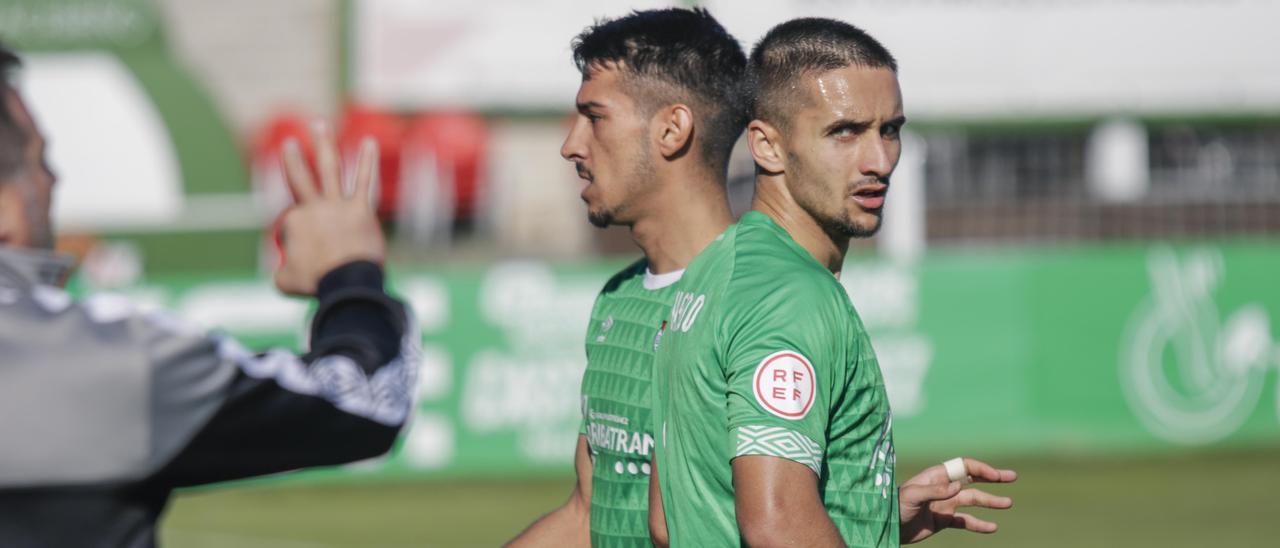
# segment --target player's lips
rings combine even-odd
[[[851,193],[850,197],[864,209],[870,210],[879,209],[884,206],[885,197],[887,193],[888,185],[881,183],[860,186]]]
[[[584,167],[580,165],[575,165],[576,171],[582,182],[580,190],[580,195],[585,201],[585,193],[590,186],[594,181],[593,174]]]

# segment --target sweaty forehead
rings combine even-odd
[[[801,110],[806,114],[823,118],[869,121],[884,121],[903,116],[902,97],[896,73],[889,68],[870,68],[851,65],[845,67],[812,74],[802,79],[798,95],[803,97]]]

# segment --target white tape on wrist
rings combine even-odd
[[[947,472],[948,477],[950,481],[963,481],[968,476],[965,464],[963,458],[958,457],[945,461],[943,464]]]

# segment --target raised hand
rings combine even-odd
[[[282,263],[275,275],[275,283],[278,289],[287,294],[305,296],[314,294],[321,278],[333,269],[352,261],[367,260],[381,264],[385,257],[385,240],[369,198],[377,175],[376,169],[378,153],[377,144],[368,137],[362,142],[356,162],[353,190],[350,195],[343,189],[339,156],[332,135],[321,122],[313,126],[313,139],[316,149],[316,163],[319,186],[304,158],[297,140],[286,141],[283,153],[284,171],[296,203],[283,216],[280,223]]]
[[[1009,509],[1014,502],[1008,497],[996,496],[974,488],[963,488],[963,481],[950,481],[945,466],[940,464],[927,468],[901,485],[899,489],[900,521],[900,543],[905,544],[919,542],[946,528],[956,528],[986,534],[997,532],[997,524],[956,510],[963,507],[975,507],[995,509]],[[964,458],[966,482],[1009,483],[1017,480],[1017,473],[1012,470],[999,470],[977,459]]]

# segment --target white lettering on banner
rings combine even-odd
[[[478,303],[484,319],[501,330],[506,349],[501,351],[491,348],[479,351],[467,366],[462,389],[462,420],[466,427],[480,434],[509,432],[515,436],[520,456],[536,462],[564,462],[572,457],[584,405],[579,390],[586,363],[582,356],[582,330],[588,323],[597,290],[605,280],[595,275],[578,278],[557,275],[544,263],[529,261],[499,263],[484,274],[480,285]]]
[[[581,355],[583,328],[588,324],[592,307],[598,290],[603,281],[596,276],[581,280],[557,276],[546,264],[527,261],[502,263],[491,268],[481,280],[479,304],[485,320],[501,328],[512,352],[525,353],[531,352],[554,355]]]
[[[1233,433],[1250,417],[1261,399],[1266,371],[1280,364],[1280,346],[1272,338],[1269,312],[1258,302],[1244,302],[1223,321],[1213,294],[1228,274],[1219,251],[1210,249],[1196,250],[1180,258],[1170,248],[1153,248],[1147,261],[1152,294],[1137,305],[1122,340],[1119,368],[1124,393],[1134,413],[1150,432],[1168,441],[1187,444],[1202,444],[1216,441]]]
[[[908,264],[884,262],[867,264],[851,265],[843,271],[840,280],[862,319],[875,348],[891,407],[898,417],[912,417],[924,411],[925,403],[924,383],[934,357],[933,341],[918,326],[920,311],[918,278],[913,267]]]
[[[261,281],[247,282],[222,282],[204,283],[187,291],[176,308],[177,315],[191,322],[209,328],[226,326],[233,334],[261,332],[297,332],[300,340],[305,340],[305,320],[308,304],[304,301],[285,297],[267,282]]]
[[[572,452],[577,431],[573,426],[581,419],[579,388],[584,365],[581,359],[567,356],[542,358],[508,354],[489,350],[478,353],[467,367],[462,389],[462,419],[467,427],[478,434],[510,430],[518,437],[518,444],[526,457],[539,461],[557,461]]]
[[[438,279],[425,276],[404,277],[396,286],[396,291],[413,310],[421,329],[426,333],[431,333],[437,331],[447,325],[450,320],[449,293],[447,287]]]
[[[875,332],[871,337],[877,356],[877,360],[881,368],[890,405],[896,416],[911,417],[923,412],[926,402],[924,386],[925,378],[934,357],[934,350],[929,338],[921,333],[890,331],[886,332]]]
[[[842,272],[840,280],[857,309],[868,330],[875,331],[890,328],[915,329],[919,315],[919,283],[913,269],[899,263],[886,262],[867,264],[851,265]]]
[[[418,396],[422,402],[438,400],[447,396],[453,392],[453,365],[447,349],[437,344],[424,344],[421,353],[420,367],[418,373]]]
[[[439,469],[451,464],[455,453],[456,437],[453,426],[448,417],[438,413],[427,412],[419,409],[415,415],[405,439],[401,453],[405,458],[416,466],[426,469]]]

